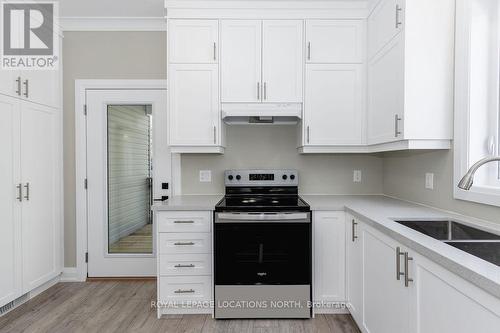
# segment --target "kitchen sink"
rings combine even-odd
[[[449,245],[485,260],[500,267],[500,235],[495,234],[450,220],[395,220],[395,222],[422,233],[426,235],[441,241]]]

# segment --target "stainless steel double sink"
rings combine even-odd
[[[414,230],[441,241],[447,244],[485,260],[500,267],[500,235],[495,234],[482,230],[451,220],[394,220],[398,223]]]

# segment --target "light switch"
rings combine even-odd
[[[354,170],[353,175],[353,182],[361,183],[360,182],[362,181],[362,171],[360,170]]]
[[[434,188],[434,174],[432,173],[426,173],[425,176],[425,188],[428,189],[433,190]]]
[[[199,181],[202,182],[211,182],[211,170],[200,170],[199,173]]]

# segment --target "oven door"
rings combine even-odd
[[[300,213],[216,213],[215,220],[214,245],[215,255],[215,285],[307,285],[311,284],[311,233],[310,212]]]

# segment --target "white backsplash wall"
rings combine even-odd
[[[300,193],[305,194],[381,194],[383,189],[382,174],[382,158],[371,155],[350,155],[346,154],[338,155],[300,155],[296,148],[297,136],[295,126],[235,125],[226,127],[227,145],[225,155],[193,154],[183,154],[181,158],[182,176],[182,194],[222,194],[224,190],[223,172],[227,169],[262,168],[274,169],[287,168],[299,170]],[[199,170],[212,170],[212,181],[208,183],[199,181]],[[353,170],[362,170],[362,183],[353,183]]]

